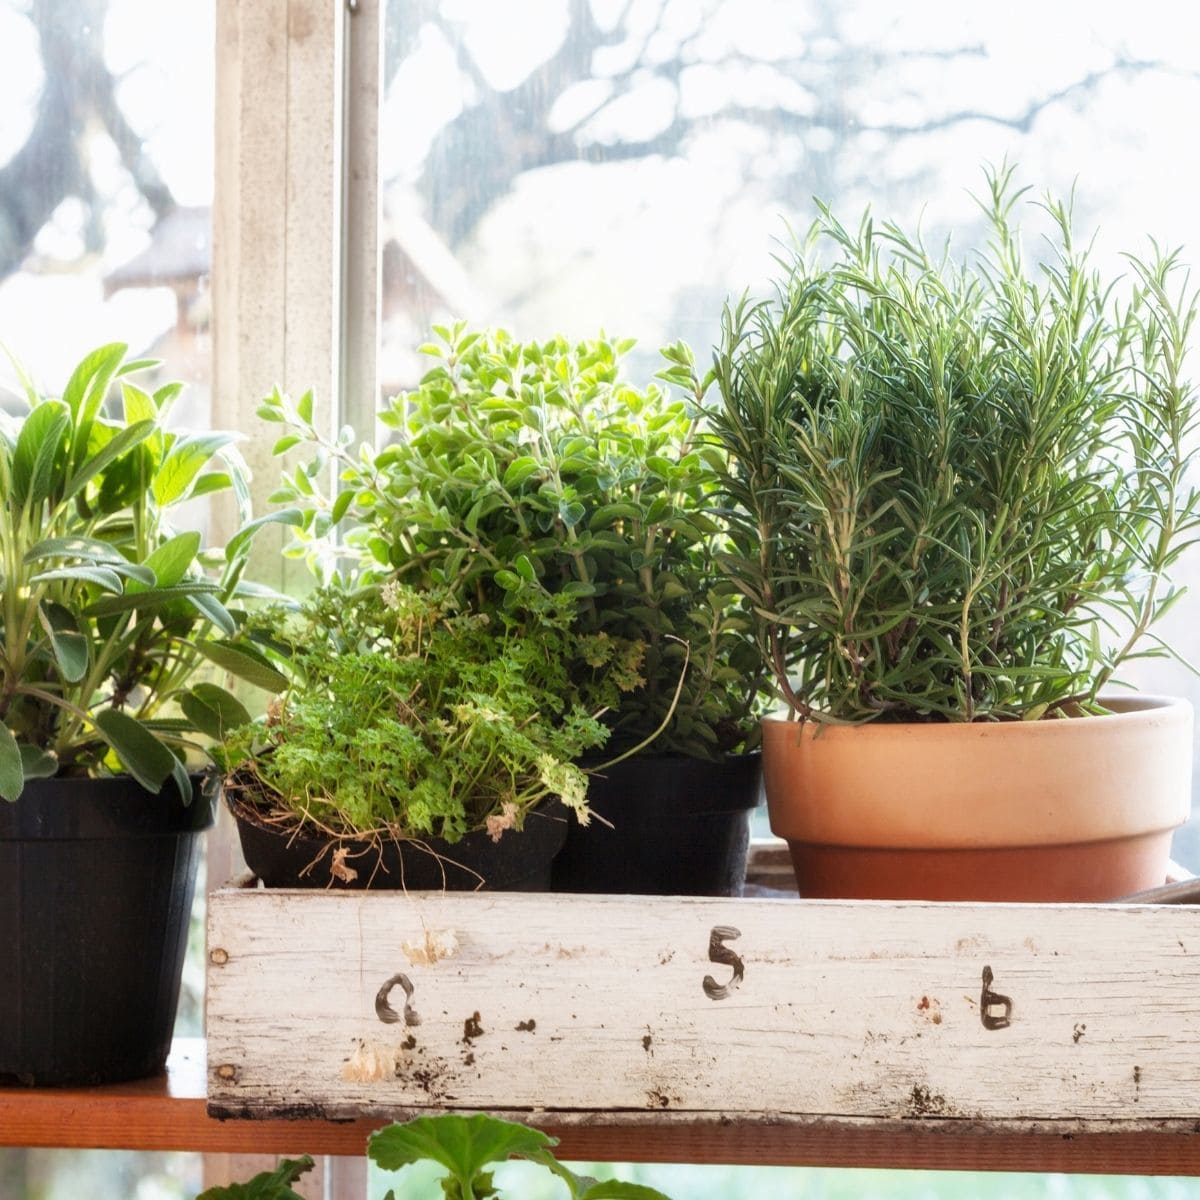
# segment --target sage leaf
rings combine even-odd
[[[220,450],[235,440],[233,435],[219,432],[192,436],[180,439],[169,451],[153,481],[154,498],[161,507],[167,507],[184,498],[200,472]]]
[[[25,776],[21,752],[15,739],[6,725],[0,722],[0,797],[9,801],[17,801],[23,790]]]
[[[232,485],[232,479],[228,472],[207,472],[198,476],[194,482],[191,492],[191,498],[195,499],[213,493],[229,489]]]
[[[67,480],[64,488],[63,501],[70,500],[92,480],[125,454],[145,441],[157,427],[155,422],[147,420],[124,428],[109,440],[102,450],[91,456],[83,463],[76,463],[76,468]]]
[[[91,583],[108,592],[120,593],[122,589],[121,577],[112,568],[105,566],[96,566],[79,565],[71,567],[57,568],[42,572],[32,578],[31,582],[36,583],[57,580],[66,580]]]
[[[228,644],[201,639],[196,642],[196,648],[200,653],[218,666],[239,678],[258,687],[273,693],[283,692],[288,687],[288,680],[262,656],[243,648],[236,648]]]
[[[115,752],[125,768],[147,791],[157,794],[175,769],[176,758],[156,736],[136,719],[117,709],[106,709],[93,717],[95,725]]]
[[[225,554],[226,560],[231,563],[248,551],[250,541],[259,530],[268,524],[281,524],[287,526],[298,526],[304,523],[304,513],[298,508],[290,507],[254,519],[246,523],[232,536],[227,544]]]
[[[197,610],[200,614],[228,636],[235,635],[237,627],[236,623],[226,607],[215,595],[204,592],[199,592],[188,595],[187,599],[190,605]]]
[[[55,659],[63,676],[68,682],[75,683],[83,679],[90,663],[90,642],[79,630],[74,617],[69,610],[60,605],[49,603],[38,608],[38,618],[49,639]]]
[[[110,543],[94,538],[83,536],[68,536],[43,539],[30,548],[24,555],[24,562],[29,563],[52,558],[64,558],[99,565],[127,564],[128,560]]]
[[[178,584],[192,564],[200,547],[201,540],[199,532],[189,531],[177,535],[162,543],[146,558],[144,564],[154,574],[148,583],[150,587],[168,588]],[[146,584],[134,580],[126,588],[128,594],[146,590]]]
[[[94,617],[107,616],[135,609],[155,610],[173,601],[205,594],[212,594],[218,591],[217,585],[207,581],[196,580],[165,588],[151,588],[141,591],[129,590],[122,594],[102,598],[87,606],[83,614]]]
[[[61,474],[65,464],[64,436],[69,428],[70,416],[67,407],[59,401],[47,400],[33,409],[23,424],[13,455],[11,467],[11,483],[12,501],[18,507],[44,500],[52,492],[56,474]]]
[[[228,732],[235,728],[251,723],[252,718],[243,704],[228,691],[214,684],[200,682],[180,698],[180,705],[185,715],[200,732],[217,741],[223,741]]]
[[[38,747],[20,743],[19,747],[25,780],[53,777],[57,772],[59,765],[57,757],[52,753]]]

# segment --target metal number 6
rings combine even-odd
[[[994,977],[991,965],[984,965],[982,973],[982,984],[980,1004],[980,1014],[982,1023],[985,1029],[992,1030],[1004,1029],[1010,1026],[1014,1001],[1008,996],[991,990]]]

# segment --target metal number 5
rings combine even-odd
[[[742,959],[724,944],[726,940],[733,940],[741,937],[740,930],[731,926],[716,926],[711,929],[708,956],[710,961],[730,966],[733,972],[731,979],[726,985],[719,985],[711,975],[706,975],[702,984],[705,994],[714,1001],[728,998],[732,990],[738,987],[744,978],[744,964]]]

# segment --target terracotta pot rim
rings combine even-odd
[[[1060,721],[833,726],[768,718],[763,722],[764,774],[772,830],[781,837],[816,845],[942,849],[1090,843],[1172,829],[1187,819],[1191,796],[1192,707],[1185,699],[1135,695],[1102,698],[1122,710],[1108,715]]]
[[[1101,695],[1100,703],[1117,711],[1080,718],[1031,721],[923,722],[890,722],[834,723],[796,718],[765,716],[761,719],[763,726],[794,726],[798,729],[812,729],[812,735],[834,733],[845,735],[883,737],[901,734],[910,737],[919,736],[924,730],[942,737],[980,736],[984,730],[988,736],[1009,737],[1020,735],[1033,737],[1054,736],[1064,729],[1085,725],[1129,724],[1144,720],[1152,714],[1164,715],[1174,710],[1184,714],[1191,711],[1191,703],[1184,697],[1145,693],[1125,693],[1117,695]]]

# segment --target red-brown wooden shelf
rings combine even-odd
[[[803,1165],[1143,1174],[1200,1175],[1200,1120],[1197,1133],[1070,1133],[1052,1125],[1033,1133],[995,1133],[952,1121],[833,1123],[759,1120],[731,1122],[667,1114],[619,1115],[620,1124],[541,1125],[560,1139],[559,1156],[568,1160]],[[360,1155],[377,1121],[330,1122],[317,1120],[217,1120],[207,1115],[205,1095],[205,1045],[200,1039],[178,1040],[165,1075],[148,1080],[99,1088],[0,1089],[0,1144],[9,1146],[203,1151],[207,1152]],[[533,1113],[524,1119],[540,1124]]]

